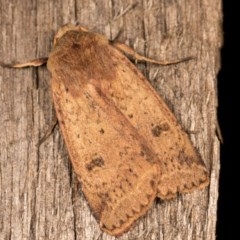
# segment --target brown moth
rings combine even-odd
[[[187,193],[193,190],[206,187],[209,183],[208,173],[202,160],[194,148],[186,133],[182,129],[174,116],[162,99],[139,71],[125,56],[122,52],[128,53],[137,59],[165,65],[174,63],[157,61],[140,56],[127,46],[123,44],[111,42],[103,36],[89,31],[81,26],[65,25],[56,34],[54,40],[54,46],[48,58],[38,59],[22,64],[10,65],[14,67],[39,66],[47,62],[47,66],[52,75],[51,86],[53,99],[59,124],[68,150],[73,167],[81,184],[83,192],[95,217],[99,223],[102,230],[112,235],[119,236],[128,230],[134,222],[150,208],[155,197],[163,199],[169,199],[174,197],[179,193]],[[190,59],[186,58],[176,62]]]

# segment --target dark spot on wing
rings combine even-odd
[[[92,171],[95,167],[100,167],[100,168],[104,166],[104,161],[102,157],[101,156],[97,156],[93,158],[92,158],[91,162],[87,163],[85,166],[88,171]]]
[[[162,132],[170,130],[169,129],[169,125],[166,123],[162,123],[164,124],[157,125],[152,128],[152,133],[154,137],[158,137],[160,136]]]
[[[99,132],[102,134],[106,133],[105,132],[104,129],[101,128]]]

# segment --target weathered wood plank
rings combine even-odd
[[[217,104],[216,77],[219,69],[221,40],[221,28],[222,14],[220,1],[215,0],[179,1],[155,0],[130,1],[100,0],[90,1],[78,0],[56,1],[0,0],[0,19],[1,23],[0,46],[0,61],[4,62],[21,61],[46,56],[51,48],[53,35],[57,29],[65,23],[77,21],[88,28],[103,34],[112,39],[122,30],[118,40],[128,44],[144,55],[159,59],[175,59],[190,55],[197,56],[194,60],[176,65],[164,67],[147,64],[138,64],[139,67],[166,101],[184,127],[188,131],[193,142],[202,156],[211,174],[211,183],[208,189],[181,196],[174,200],[166,202],[157,200],[146,216],[142,217],[130,231],[118,239],[215,239],[215,233],[219,170],[219,143],[215,133],[216,127],[216,110]],[[39,147],[35,147],[53,119],[54,111],[49,89],[49,74],[45,68],[17,70],[0,68],[0,91],[1,95],[0,108],[0,227],[0,239],[115,239],[101,232],[85,201],[75,175],[72,170],[64,144],[58,129]],[[124,14],[131,4],[138,4]]]

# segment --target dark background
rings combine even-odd
[[[234,66],[239,62],[237,54],[237,46],[235,44],[236,41],[233,35],[235,31],[238,35],[240,29],[238,20],[235,18],[234,9],[240,9],[235,5],[233,5],[233,1],[223,0],[223,24],[224,44],[221,52],[222,56],[221,64],[222,68],[218,76],[218,86],[219,100],[218,117],[221,130],[223,137],[223,143],[221,147],[221,163],[220,178],[218,210],[217,235],[217,240],[240,239],[237,225],[239,221],[236,209],[238,204],[234,204],[234,197],[237,198],[236,194],[239,187],[237,186],[234,187],[234,182],[239,182],[239,180],[234,181],[240,172],[235,174],[238,166],[238,156],[234,154],[234,149],[233,136],[238,128],[236,124],[234,126],[233,109],[236,113],[238,107],[234,108],[234,91],[234,87],[237,91],[237,83],[240,82],[239,77],[239,73],[236,71],[240,66]],[[239,136],[235,141],[235,142],[239,141]]]

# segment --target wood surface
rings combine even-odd
[[[217,124],[217,76],[220,66],[220,50],[222,43],[222,9],[221,2],[216,0],[199,0],[195,1],[185,0],[173,1],[167,0],[133,1],[97,0],[93,1],[76,0],[58,1],[0,0],[0,63],[22,62],[39,57],[47,57],[51,47],[54,34],[63,24],[76,21],[91,30],[106,35],[110,40],[118,36],[118,40],[127,44],[143,55],[156,59],[167,60],[175,60],[182,57],[195,56],[194,60],[174,65],[162,67],[152,64],[140,63],[136,64],[164,99],[183,127],[188,132],[193,143],[203,158],[210,173],[210,187],[190,194],[180,195],[175,200],[167,201],[157,200],[145,216],[141,218],[131,230],[118,239],[122,240],[131,239],[201,239],[212,240],[216,238],[215,234],[219,175],[219,141],[216,134]],[[12,69],[0,68],[0,216],[0,239],[103,239],[109,240],[114,238],[102,233],[88,206],[71,166],[65,146],[57,126],[52,134],[39,148],[37,145],[51,125],[55,115],[49,87],[50,75],[45,67],[16,70]]]

